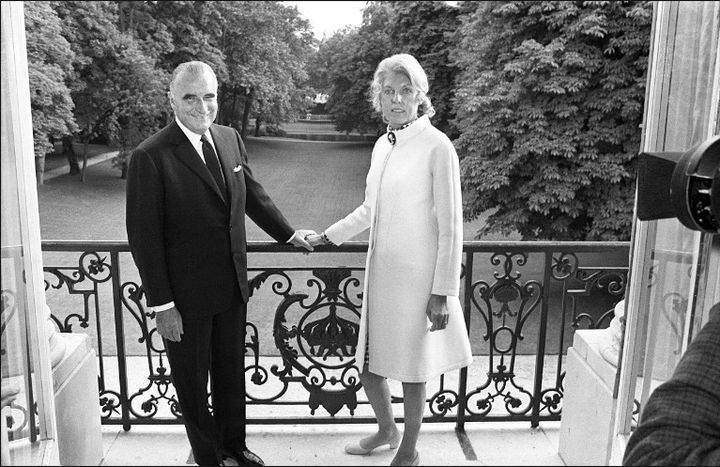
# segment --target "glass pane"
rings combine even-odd
[[[2,157],[1,176],[2,198],[0,226],[2,251],[1,273],[2,291],[1,329],[2,333],[0,356],[2,380],[2,411],[3,429],[7,429],[8,441],[3,447],[3,454],[10,456],[9,460],[12,465],[31,465],[31,444],[35,439],[35,427],[34,396],[31,381],[31,367],[28,358],[28,342],[26,332],[27,303],[26,290],[23,279],[23,253],[21,235],[15,162],[8,147],[9,122],[6,113],[6,95],[5,76],[3,76],[2,145]],[[5,50],[3,46],[3,59],[2,74],[6,74],[5,59]],[[3,465],[8,460],[3,456]]]
[[[2,438],[2,465],[36,465],[40,462],[51,462],[52,452],[44,447],[53,445],[44,443],[53,432],[48,431],[46,420],[53,420],[53,415],[47,407],[47,401],[51,399],[52,383],[47,376],[41,378],[44,355],[38,347],[38,336],[46,334],[37,328],[36,310],[38,281],[28,265],[37,263],[37,244],[30,245],[31,234],[38,238],[39,227],[29,221],[28,209],[38,209],[27,201],[29,193],[36,189],[27,172],[33,165],[32,151],[22,152],[32,145],[32,138],[20,136],[29,134],[29,103],[21,106],[22,90],[17,83],[26,76],[25,49],[22,33],[22,4],[2,3],[2,62],[0,68],[2,76],[2,121],[0,181],[1,191],[0,246],[1,252],[0,271],[1,277],[0,344],[1,404],[0,427]]]
[[[650,91],[648,109],[654,109],[653,115],[646,115],[647,130],[644,152],[684,152],[709,138],[717,109],[717,86],[714,73],[718,38],[720,10],[715,2],[674,2],[658,18],[656,28],[667,33],[657,42],[658,66],[655,77],[656,83]],[[646,299],[641,301],[639,313],[647,317],[647,327],[636,349],[645,342],[635,400],[642,407],[654,388],[671,376],[681,356],[687,341],[688,319],[695,319],[692,315],[694,295],[700,289],[705,290],[704,282],[712,237],[686,228],[676,218],[649,222],[647,243],[650,261],[648,273],[637,286],[647,290]]]

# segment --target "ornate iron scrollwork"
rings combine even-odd
[[[575,331],[572,322],[586,324],[587,318],[575,313],[565,315],[567,306],[585,293],[598,293],[598,298],[610,302],[623,296],[628,270],[623,267],[580,267],[581,254],[596,254],[608,249],[567,243],[552,253],[547,246],[519,245],[508,252],[505,245],[465,245],[466,262],[461,269],[466,318],[473,347],[487,345],[489,364],[478,373],[476,364],[460,371],[458,387],[446,386],[446,375],[440,375],[440,387],[428,399],[431,421],[452,421],[451,412],[455,406],[466,421],[507,420],[557,420],[563,402],[562,340]],[[245,342],[248,409],[297,406],[313,415],[321,408],[335,421],[350,422],[358,405],[359,374],[354,355],[357,348],[362,292],[362,267],[283,267],[250,269],[251,310],[264,315],[255,322],[247,321]],[[182,416],[172,386],[165,350],[153,325],[154,313],[144,310],[142,287],[112,274],[121,272],[116,262],[119,254],[130,255],[128,245],[89,244],[87,250],[58,267],[45,266],[46,291],[78,296],[84,302],[76,310],[65,302],[55,310],[54,321],[63,332],[71,332],[94,325],[87,331],[96,333],[99,369],[99,401],[104,424],[122,421],[123,425],[179,423]],[[557,351],[548,351],[540,339],[537,348],[527,345],[537,337],[550,340],[555,337],[540,328],[553,325],[560,342]],[[540,358],[547,364],[552,353],[557,353],[557,371],[547,389]],[[104,353],[102,338],[110,334],[117,346],[117,353]],[[78,247],[55,244],[45,251],[70,253]],[[485,251],[490,254],[490,267],[470,258]],[[274,414],[268,412],[250,419],[273,423]],[[358,253],[357,246],[337,246],[338,253]],[[544,256],[542,270],[528,260]],[[606,318],[597,315],[589,326],[600,326]],[[261,253],[273,253],[275,245],[254,250]],[[535,360],[534,376],[525,360]],[[390,396],[393,404],[402,403],[402,397]],[[542,282],[535,280],[533,274],[543,274]],[[110,281],[112,288],[97,286]],[[485,357],[481,350],[475,360]],[[117,335],[111,329],[114,319]]]
[[[489,342],[489,353],[490,369],[485,382],[475,389],[468,392],[466,407],[469,413],[482,417],[487,416],[492,410],[496,398],[502,397],[506,411],[514,416],[528,413],[532,407],[533,394],[518,383],[514,369],[518,342],[524,339],[523,330],[525,323],[535,310],[542,296],[542,285],[533,279],[524,283],[519,282],[522,274],[518,272],[513,273],[513,266],[525,266],[528,258],[526,253],[494,253],[490,261],[495,266],[502,265],[503,272],[494,271],[494,276],[497,280],[492,285],[482,280],[472,283],[471,298],[473,309],[479,311],[485,326],[484,340]],[[499,362],[495,362],[495,354],[499,354]],[[493,303],[499,303],[500,307],[494,308]]]
[[[111,277],[111,269],[106,256],[100,256],[96,251],[83,252],[78,261],[78,265],[74,267],[45,267],[45,290],[54,289],[58,290],[66,287],[70,295],[81,295],[83,299],[83,313],[70,313],[62,320],[53,313],[50,317],[56,324],[61,332],[72,332],[71,319],[78,319],[81,328],[87,328],[90,315],[91,296],[96,298],[96,316],[100,315],[97,309],[98,284],[108,281]]]
[[[360,386],[354,359],[358,336],[359,303],[354,302],[347,290],[351,287],[359,287],[360,281],[351,276],[352,270],[343,268],[313,269],[312,276],[306,284],[318,292],[312,299],[305,293],[291,293],[292,283],[287,274],[278,270],[265,271],[251,280],[251,286],[256,289],[271,276],[276,275],[277,279],[272,286],[273,293],[284,296],[275,313],[273,334],[276,346],[282,358],[283,368],[273,366],[271,372],[284,383],[283,393],[291,383],[300,383],[308,392],[308,403],[312,414],[321,406],[333,416],[345,406],[353,413],[357,405],[356,393]],[[287,319],[290,313],[301,315],[296,321]],[[293,376],[294,370],[303,376]]]
[[[140,331],[140,336],[137,341],[145,346],[145,355],[148,375],[147,384],[136,392],[128,395],[129,410],[136,418],[151,418],[156,416],[159,410],[158,405],[163,399],[167,403],[170,413],[176,418],[180,418],[182,415],[172,384],[169,368],[166,364],[165,359],[166,351],[156,328],[149,325],[148,318],[155,319],[155,311],[144,311],[141,302],[144,292],[143,288],[132,282],[127,282],[121,285],[121,300],[124,307],[136,321]],[[157,367],[153,361],[153,355],[157,355]]]

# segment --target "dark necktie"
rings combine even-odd
[[[208,168],[223,196],[227,195],[226,187],[221,170],[218,157],[215,152],[212,146],[204,134],[201,138],[203,153],[206,165]]]

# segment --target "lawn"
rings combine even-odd
[[[365,176],[369,166],[371,145],[358,143],[326,142],[300,142],[284,139],[248,138],[247,147],[253,172],[295,228],[322,229],[356,207],[363,199]],[[113,168],[110,160],[88,167],[85,183],[81,183],[78,176],[63,175],[46,181],[38,190],[40,213],[41,235],[44,240],[127,240],[125,229],[125,181],[121,179],[119,169]],[[270,237],[248,220],[248,239],[271,241]],[[51,156],[62,160],[61,156]],[[58,161],[50,161],[57,165]]]
[[[294,227],[321,230],[351,211],[363,200],[365,179],[369,166],[372,144],[340,142],[311,142],[277,138],[250,138],[246,141],[252,171]],[[109,240],[126,241],[125,223],[125,181],[120,178],[120,172],[109,160],[88,167],[86,181],[81,183],[78,176],[63,175],[48,180],[38,188],[42,240]],[[248,220],[248,240],[272,241],[270,237]],[[471,240],[483,219],[465,223],[464,236],[466,240]],[[49,156],[46,164],[53,167],[62,166],[65,159],[61,156]],[[485,238],[491,240],[506,239],[499,235]],[[355,239],[367,240],[366,232]]]

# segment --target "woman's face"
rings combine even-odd
[[[396,128],[417,118],[418,108],[420,103],[417,97],[417,93],[407,76],[401,73],[393,72],[388,75],[385,80],[381,92],[381,106],[383,115],[392,128]]]

